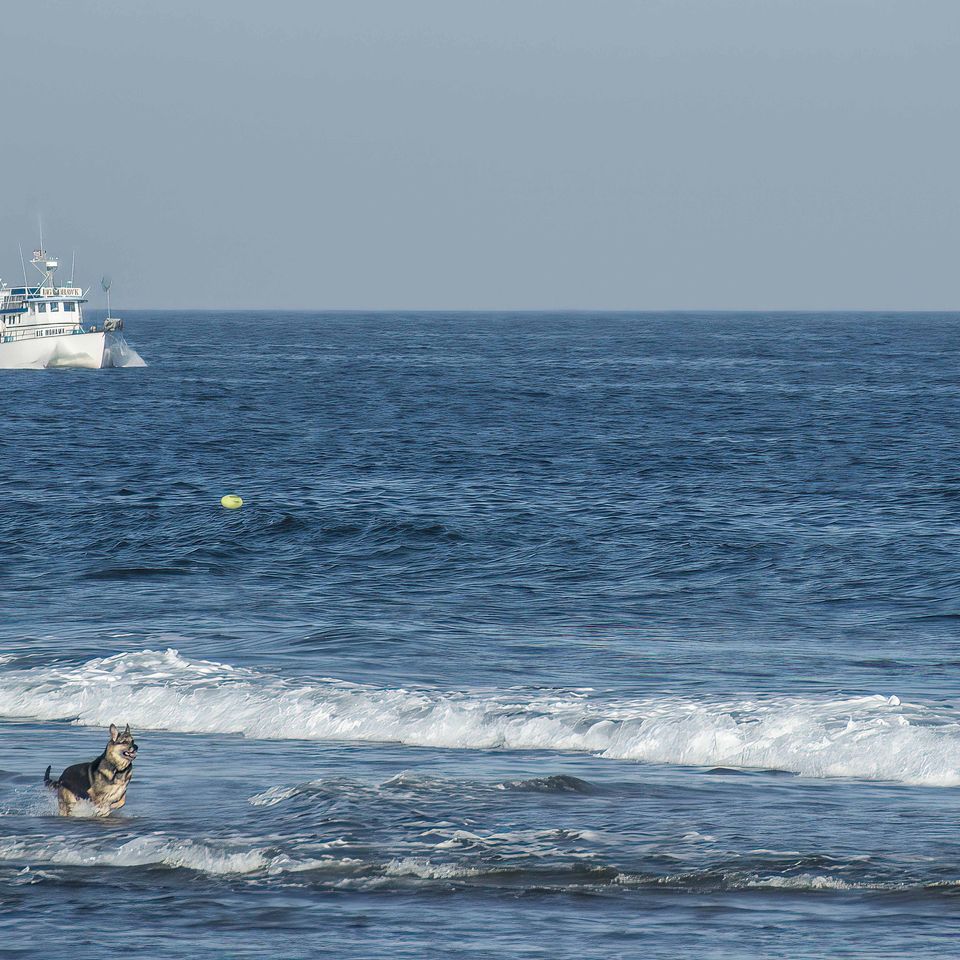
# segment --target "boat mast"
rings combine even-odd
[[[59,265],[58,260],[54,258],[48,258],[45,251],[41,245],[40,249],[34,251],[33,257],[31,263],[43,276],[41,283],[41,289],[48,287],[51,291],[55,289],[54,274]]]
[[[54,274],[59,265],[57,258],[48,258],[44,248],[42,230],[42,216],[39,221],[40,244],[39,249],[35,250],[31,262],[38,271],[43,275],[43,279],[41,283],[41,289],[48,288],[52,291],[55,291]]]

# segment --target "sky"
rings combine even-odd
[[[22,278],[17,243],[32,251],[41,214],[47,249],[67,263],[75,250],[78,281],[91,286],[111,274],[115,308],[477,310],[960,309],[960,3],[953,0],[152,0],[19,0],[2,8],[0,94],[6,146],[0,153],[0,277],[12,283]]]

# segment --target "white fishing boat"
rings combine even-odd
[[[129,347],[123,335],[123,320],[109,315],[109,284],[104,280],[104,288],[108,293],[107,318],[99,325],[84,323],[83,304],[87,302],[84,290],[73,285],[56,286],[55,274],[60,262],[54,257],[49,257],[40,245],[30,262],[43,277],[39,284],[11,287],[0,280],[0,368],[86,367],[91,368],[143,365],[139,355]]]

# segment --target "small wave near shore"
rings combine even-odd
[[[121,715],[136,728],[188,733],[233,734],[262,739],[393,742],[409,745],[461,749],[539,750],[587,753],[614,760],[680,765],[780,770],[816,778],[847,777],[931,786],[960,785],[960,717],[945,709],[901,702],[896,696],[877,695],[834,699],[779,697],[721,699],[663,696],[631,700],[606,698],[589,691],[453,691],[376,687],[332,679],[300,681],[221,663],[186,658],[174,649],[119,654],[74,665],[52,665],[26,669],[0,668],[0,717],[46,720],[71,719],[82,725],[105,726]]]

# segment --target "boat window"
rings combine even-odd
[[[59,302],[53,302],[49,305],[52,312],[57,312],[60,308]]]
[[[75,304],[71,302],[65,302],[64,305],[64,310],[68,312],[75,312]]]
[[[36,305],[36,309],[40,312],[46,312],[46,303],[40,303]]]

